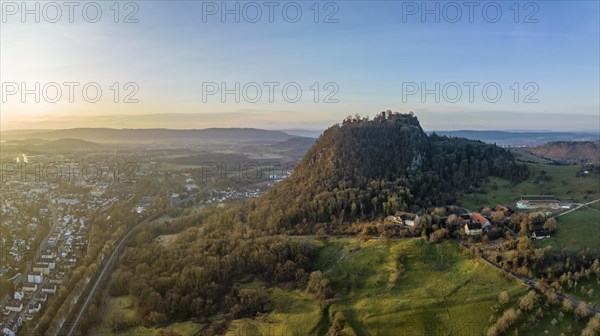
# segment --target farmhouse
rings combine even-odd
[[[471,214],[471,222],[475,223],[480,225],[482,229],[486,230],[487,229],[491,226],[490,222],[484,217],[479,213],[475,212]]]
[[[544,229],[537,229],[530,235],[531,239],[535,239],[536,240],[550,238],[550,232]]]
[[[395,217],[400,221],[398,222],[404,225],[413,227],[418,226],[420,221],[420,217],[417,214],[404,212],[396,212],[396,216]]]
[[[482,233],[482,225],[477,222],[469,222],[464,225],[465,234],[472,236],[481,235]]]

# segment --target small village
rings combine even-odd
[[[428,209],[422,209],[415,213],[398,211],[395,215],[389,216],[385,219],[386,229],[394,231],[402,230],[402,228],[416,230],[423,226],[422,224],[433,224],[439,227],[445,227],[455,234],[457,238],[474,242],[487,241],[503,237],[505,233],[517,237],[517,232],[526,229],[529,237],[533,240],[546,239],[551,237],[556,228],[556,217],[561,213],[572,209],[575,204],[570,200],[561,200],[553,195],[523,195],[511,205],[505,205],[497,204],[492,206],[485,204],[475,211],[457,206],[432,207]],[[526,215],[531,219],[530,224],[525,228],[519,226],[520,222],[510,221],[514,214]]]

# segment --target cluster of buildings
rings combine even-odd
[[[474,237],[481,236],[489,232],[495,225],[492,220],[498,212],[502,214],[503,222],[498,224],[502,226],[507,224],[510,218],[515,212],[512,208],[498,204],[491,208],[485,206],[483,212],[471,212],[470,210],[454,206],[450,206],[427,209],[423,209],[416,213],[398,211],[393,215],[386,218],[385,222],[399,227],[410,228],[420,227],[423,215],[428,213],[436,216],[436,223],[446,223],[449,217],[448,214],[456,214],[458,221],[453,223],[455,230],[459,230],[466,237]],[[550,237],[550,231],[543,229],[539,223],[531,233],[530,237],[533,239],[542,239]],[[551,212],[544,213],[544,219],[553,214]],[[549,206],[540,206],[533,209],[552,208]],[[442,214],[435,214],[437,210]]]
[[[0,272],[0,276],[16,273],[19,265],[32,258],[38,243],[36,237],[50,221],[48,208],[47,193],[56,192],[57,187],[50,186],[45,183],[39,183],[23,185],[17,182],[8,182],[0,190]]]
[[[219,190],[215,189],[210,192],[208,199],[203,202],[208,204],[213,203],[221,203],[227,200],[233,200],[247,198],[256,198],[262,196],[263,192],[259,190],[251,191],[240,191],[233,188],[225,188],[227,189]]]
[[[32,320],[38,316],[49,298],[55,294],[73,269],[77,267],[81,260],[85,255],[91,229],[88,224],[88,214],[92,212],[102,212],[120,200],[116,197],[109,198],[89,192],[92,188],[84,188],[74,192],[68,185],[45,182],[3,182],[4,186],[0,190],[1,197],[0,246],[0,276],[13,282],[15,290],[13,294],[1,293],[0,302],[0,335],[15,335],[26,320]]]

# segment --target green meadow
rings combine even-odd
[[[531,194],[551,194],[564,199],[572,199],[576,202],[585,203],[600,198],[600,183],[598,183],[599,176],[593,175],[576,176],[580,170],[580,166],[565,166],[542,164],[534,164],[528,163],[530,174],[529,178],[519,183],[514,183],[504,179],[493,177],[489,178],[482,182],[475,192],[464,196],[459,202],[460,205],[473,210],[479,208],[485,204],[493,205],[499,203],[505,205],[514,205],[515,201],[522,195]]]
[[[525,293],[525,287],[475,258],[463,252],[455,243],[448,241],[437,244],[428,244],[420,239],[390,240],[375,239],[363,241],[358,238],[329,238],[325,241],[319,241],[321,246],[316,266],[330,281],[336,297],[320,306],[314,299],[299,291],[287,292],[277,288],[272,289],[270,296],[273,302],[273,310],[266,316],[261,318],[236,320],[231,325],[229,336],[270,332],[274,335],[326,335],[335,316],[345,316],[344,332],[350,335],[425,335],[431,334],[468,335],[482,334],[492,313],[490,307],[497,303],[499,294],[506,290],[513,300]]]
[[[582,208],[560,217],[558,222],[559,224],[556,235],[549,239],[539,240],[535,242],[535,247],[541,248],[549,246],[553,249],[559,250],[563,249],[572,249],[589,248],[595,250],[600,250],[600,212],[596,210],[587,208]]]
[[[132,301],[130,296],[122,296],[118,297],[109,297],[102,315],[102,320],[98,327],[90,332],[91,335],[107,335],[140,336],[178,335],[196,335],[203,325],[191,322],[179,322],[173,323],[163,328],[148,328],[138,325],[135,319],[135,313]]]

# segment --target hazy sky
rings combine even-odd
[[[2,1],[0,71],[2,86],[1,128],[142,127],[197,128],[230,126],[290,129],[295,128],[322,129],[352,114],[371,115],[386,109],[402,112],[414,111],[426,130],[463,129],[589,130],[600,128],[599,1],[552,1],[520,2],[516,9],[513,2],[452,2],[334,1],[258,2],[147,1],[119,2],[118,10],[113,1],[77,2],[73,8],[63,2],[27,2],[25,8],[18,2]]]

